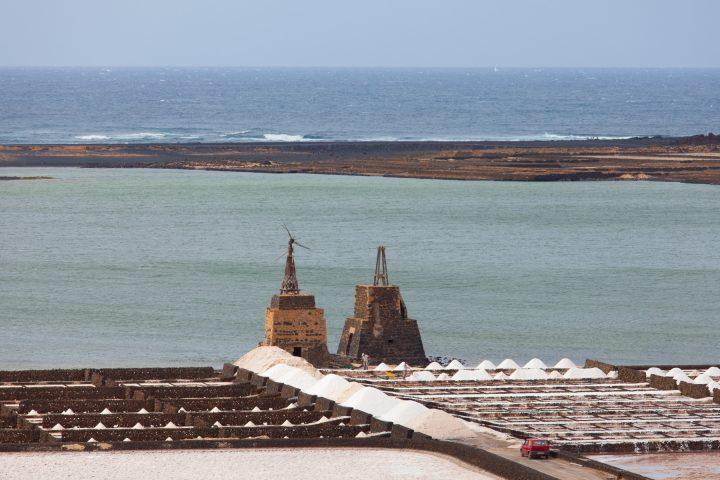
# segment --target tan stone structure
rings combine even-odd
[[[354,315],[346,320],[337,353],[338,355],[353,359],[359,359],[363,353],[368,354],[374,363],[381,361],[395,363],[404,361],[412,365],[426,366],[427,362],[417,321],[409,318],[398,285],[389,285],[384,247],[380,246],[378,250],[374,285],[356,285]]]
[[[314,295],[300,291],[298,284],[295,268],[293,252],[293,244],[297,244],[291,235],[289,242],[286,262],[285,273],[281,286],[280,293],[273,296],[265,315],[265,337],[262,345],[279,347],[296,356],[304,358],[317,367],[322,367],[327,365],[329,361],[329,356],[327,348],[327,338],[326,323],[323,309],[316,308]]]

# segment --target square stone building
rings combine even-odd
[[[374,285],[357,285],[355,291],[354,316],[346,319],[337,354],[352,359],[360,359],[363,353],[369,354],[373,363],[385,362],[390,363],[398,363],[404,361],[411,365],[426,366],[427,362],[417,321],[409,318],[398,285],[388,285],[387,269],[384,246],[378,249]]]

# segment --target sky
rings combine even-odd
[[[249,66],[324,67],[720,67],[720,1],[711,0],[254,0],[0,0],[0,66]]]

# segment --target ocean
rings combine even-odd
[[[301,289],[314,293],[327,318],[330,350],[336,350],[344,319],[352,314],[354,285],[372,281],[377,244],[386,245],[391,282],[399,284],[411,317],[418,320],[428,355],[453,356],[474,363],[486,357],[497,362],[508,356],[523,362],[536,355],[549,363],[566,356],[577,362],[589,357],[619,363],[717,363],[720,320],[720,195],[719,186],[647,182],[466,182],[410,179],[134,169],[3,168],[0,175],[47,175],[54,180],[0,181],[0,368],[22,368],[221,364],[235,359],[262,340],[264,308],[280,285],[287,239],[283,223],[311,250],[298,249],[296,261]]]
[[[720,69],[431,69],[133,68],[0,68],[0,143],[96,143],[392,140],[536,140],[689,135],[720,131]]]

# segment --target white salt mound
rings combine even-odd
[[[547,366],[543,361],[538,358],[533,358],[525,364],[523,368],[528,369],[545,369],[548,367]]]
[[[384,363],[380,363],[380,364],[376,366],[373,370],[376,371],[380,371],[385,372],[390,370],[390,367]]]
[[[50,429],[55,430],[63,430],[64,428],[61,424],[57,423]]]
[[[684,372],[683,370],[677,367],[676,367],[674,368],[673,368],[666,373],[666,376],[675,378],[674,377],[677,375]]]
[[[446,373],[442,373],[438,375],[437,380],[442,381],[446,381],[451,379],[451,377]]]
[[[500,369],[506,370],[507,369],[516,369],[520,368],[518,364],[513,360],[509,358],[507,358],[497,365],[497,368]]]
[[[437,439],[458,439],[467,438],[475,436],[474,432],[461,420],[443,411],[435,409],[430,409],[417,417],[410,421],[408,427],[418,432],[423,433]]]
[[[259,374],[260,376],[268,378],[276,381],[276,379],[280,378],[288,373],[291,369],[293,368],[283,363],[275,365]]]
[[[693,383],[698,384],[709,384],[714,381],[711,377],[703,373],[703,374],[698,375],[693,381]]]
[[[144,426],[140,423],[139,422],[135,424],[132,428],[133,429],[144,429]]]
[[[606,376],[608,378],[613,379],[617,379],[618,377],[618,372],[617,370],[613,370],[609,372],[608,372]]]
[[[564,378],[569,379],[595,379],[606,378],[606,377],[603,371],[596,367],[590,368],[572,368],[567,371],[563,376]]]
[[[32,409],[26,414],[30,416],[35,416],[39,415],[37,411],[34,409]]]
[[[410,368],[407,364],[406,362],[402,362],[396,366],[393,370],[394,371],[400,371],[407,370]]]
[[[93,428],[96,429],[106,429],[106,426],[101,422],[100,422]]]
[[[216,427],[222,427],[223,425],[218,421],[217,421],[211,426]]]
[[[710,392],[713,393],[716,389],[720,388],[720,382],[714,381],[708,384],[707,385],[707,386]]]
[[[425,369],[426,370],[442,370],[442,366],[437,362],[432,362],[426,366]]]
[[[554,370],[547,376],[551,379],[558,379],[563,378],[563,374],[556,370]]]
[[[209,411],[212,413],[219,413],[221,410],[216,406],[214,407]]]
[[[88,443],[98,443],[96,439],[95,441],[95,439],[91,437],[87,442]]]
[[[443,368],[446,370],[457,370],[464,369],[465,367],[462,363],[455,359],[448,364],[448,365]]]
[[[452,380],[459,381],[474,381],[491,380],[494,378],[483,369],[476,369],[474,370],[460,370],[452,376]]]
[[[141,408],[137,413],[142,414],[148,414],[148,412],[145,408]]]
[[[262,410],[258,407],[256,406],[250,411],[255,412],[259,412]]]
[[[423,405],[417,402],[409,400],[403,400],[378,418],[381,420],[408,427],[413,420],[428,411],[429,409]]]
[[[693,383],[689,376],[683,372],[682,373],[676,374],[673,378],[676,382],[678,384],[682,382],[691,383]]]
[[[372,415],[378,417],[393,408],[400,400],[389,396],[377,389],[372,387],[364,387],[359,390],[347,400],[340,405],[350,407]]]
[[[645,371],[647,379],[648,377],[649,379],[651,375],[665,376],[666,372],[663,370],[657,367],[650,367]]]
[[[335,374],[328,374],[318,381],[312,386],[304,392],[310,395],[316,395],[319,397],[326,398],[335,401],[343,392],[349,388],[350,384],[346,379]]]
[[[282,426],[293,426],[293,425],[289,420],[285,420],[281,425]]]
[[[61,413],[64,415],[73,415],[74,413],[72,409],[69,408]]]
[[[494,375],[493,379],[496,380],[507,380],[508,378],[508,377],[505,373],[501,371]]]
[[[318,371],[313,374],[306,371],[293,367],[291,367],[292,369],[275,381],[287,385],[303,390],[311,388],[322,376]]]
[[[174,423],[170,421],[171,422],[168,422],[165,426],[165,428],[177,428],[177,427]]]
[[[104,414],[111,414],[112,412],[107,408],[104,409],[99,413]]]
[[[164,440],[167,441],[172,441],[174,440],[170,437],[168,437]]]
[[[131,442],[131,441],[130,439],[126,437],[126,438],[123,439],[123,442]]]
[[[300,368],[307,371],[315,371],[315,368],[308,362],[300,357],[293,356],[288,352],[278,347],[272,346],[259,346],[244,355],[233,364],[239,367],[257,373],[263,372],[276,365],[281,363],[290,366]]]
[[[256,425],[251,421],[249,421],[243,426],[248,427],[253,427]]]
[[[543,380],[548,378],[548,374],[543,370],[539,368],[521,368],[515,370],[509,377],[510,379],[515,380]]]
[[[498,367],[492,362],[488,360],[483,360],[476,368],[480,369],[489,370],[494,370]]]
[[[411,374],[408,378],[409,380],[414,381],[433,381],[435,380],[435,376],[429,371],[416,371]]]
[[[705,370],[704,374],[711,377],[720,377],[720,368],[714,366]]]
[[[364,387],[365,386],[361,384],[356,382],[350,382],[348,388],[338,395],[336,400],[334,400],[338,405],[347,400]]]
[[[567,358],[563,358],[554,365],[554,368],[563,369],[568,369],[577,367],[577,365],[571,360]]]

